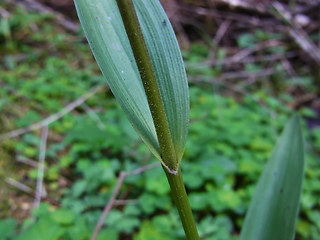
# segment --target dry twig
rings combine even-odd
[[[23,163],[35,168],[38,168],[38,162],[37,162],[33,160],[22,156],[18,156],[16,160],[19,162]]]
[[[262,62],[269,62],[286,59],[292,58],[297,56],[298,55],[294,52],[278,53],[253,56],[249,55],[252,54],[261,49],[255,49],[255,47],[251,48],[253,49],[246,49],[242,50],[231,56],[221,60],[219,59],[210,59],[202,62],[192,63],[186,63],[186,67],[188,70],[191,69],[200,69],[206,67],[225,66],[223,67],[235,66],[235,64],[255,63]]]
[[[277,12],[280,16],[275,16],[277,17],[287,24],[287,28],[286,26],[288,32],[291,37],[302,50],[312,59],[320,66],[320,49],[312,42],[308,39],[308,35],[298,26],[295,26],[292,22],[292,17],[291,19],[292,14],[288,11],[290,10],[285,9],[283,5],[278,2],[274,2],[272,5],[273,7]]]
[[[226,33],[232,21],[228,19],[228,20],[223,21],[223,22],[218,29],[215,36],[213,40],[215,43],[216,44],[218,45],[220,41],[221,41],[223,37]]]
[[[51,124],[51,123],[56,121],[71,111],[80,105],[96,93],[106,85],[104,84],[92,88],[82,96],[74,101],[65,106],[65,107],[58,112],[38,122],[32,124],[26,127],[20,128],[0,135],[0,141],[9,138],[16,137],[23,134],[28,132],[31,131],[40,129]]]
[[[96,122],[99,129],[102,130],[106,130],[106,127],[100,118],[95,111],[90,108],[87,104],[83,103],[81,106],[92,119]]]
[[[218,83],[229,80],[234,79],[247,79],[251,80],[250,84],[256,81],[257,78],[270,76],[276,72],[276,70],[272,68],[268,68],[260,71],[254,72],[243,71],[229,72],[223,74],[219,76],[214,78],[210,78],[199,76],[190,76],[190,80],[196,82],[205,82]]]
[[[0,6],[0,16],[4,18],[9,18],[10,17],[10,13],[6,10]]]
[[[11,178],[6,178],[5,182],[6,181],[9,185],[11,185],[16,188],[20,190],[29,194],[32,194],[34,191],[28,186]]]
[[[264,3],[263,5],[263,2],[257,1],[253,4],[250,2],[245,0],[216,0],[216,3],[223,3],[228,5],[232,8],[242,8],[244,9],[253,11],[258,12],[262,14],[266,14],[267,12],[267,10]]]
[[[106,205],[100,218],[91,237],[91,240],[96,240],[97,236],[103,225],[103,223],[108,214],[114,205],[115,205],[120,202],[118,201],[124,201],[122,200],[117,200],[116,197],[117,197],[123,182],[126,177],[139,174],[155,167],[159,166],[161,165],[157,162],[155,163],[149,164],[129,172],[123,172],[125,171],[120,172],[119,177],[118,177],[116,186],[110,199]]]
[[[45,126],[42,130],[40,148],[39,159],[38,168],[38,172],[36,190],[35,197],[34,206],[36,209],[39,205],[41,200],[42,195],[43,183],[44,169],[44,165],[46,150],[47,141],[48,133],[48,126]]]
[[[139,202],[135,199],[131,200],[125,200],[119,199],[121,200],[115,200],[113,206],[118,206],[132,204],[136,204]]]
[[[66,29],[74,33],[77,33],[79,28],[79,24],[73,22],[67,18],[62,14],[56,11],[49,7],[44,5],[37,1],[31,0],[15,0],[14,2],[25,8],[29,10],[38,11],[42,13],[49,14],[50,14],[55,17],[55,18],[60,25]],[[12,0],[4,0],[7,2],[12,4]]]

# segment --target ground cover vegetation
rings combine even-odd
[[[105,84],[80,31],[76,34],[68,32],[56,23],[55,16],[33,12],[8,4],[0,6],[9,12],[8,18],[2,12],[0,34],[1,47],[0,92],[0,131],[3,138],[0,143],[1,188],[0,239],[89,239],[106,204],[110,198],[120,172],[129,172],[142,166],[156,161],[133,130]],[[206,239],[237,239],[256,183],[278,136],[297,103],[297,92],[309,92],[315,95],[318,89],[314,87],[314,76],[304,72],[304,68],[294,77],[289,78],[280,63],[271,66],[273,72],[267,76],[257,76],[252,83],[235,78],[231,84],[223,79],[225,68],[222,62],[228,58],[229,49],[211,45],[204,41],[191,42],[190,48],[183,52],[190,81],[191,123],[182,169],[191,205],[198,223],[200,236]],[[168,183],[159,166],[142,173],[126,177],[120,190],[119,199],[131,200],[113,207],[104,221],[105,225],[97,239],[183,239],[184,235],[178,219],[178,214],[171,202]],[[298,110],[303,119],[307,166],[297,230],[297,239],[319,239],[320,234],[319,183],[319,164],[320,128],[316,125],[317,113],[315,109],[300,104]],[[38,168],[26,165],[22,159],[38,159],[41,137],[40,130],[30,131],[13,138],[3,135],[11,130],[27,126],[61,110],[69,103],[79,98],[98,85],[96,93],[69,113],[50,124],[46,154],[43,185],[47,193],[38,208],[32,209],[35,187],[38,177]],[[243,32],[237,38],[237,48],[249,49],[268,40],[285,41],[285,36],[257,28],[253,33]],[[244,63],[246,73],[253,73],[265,69],[267,62]],[[262,50],[272,53],[282,51],[285,55],[289,50],[271,47]],[[16,189],[13,179],[30,187],[23,191]],[[206,64],[214,58],[221,61],[218,65]],[[219,79],[213,84],[210,79]],[[288,91],[289,87],[295,91]]]

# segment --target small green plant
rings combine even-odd
[[[140,0],[117,0],[103,1],[75,0],[78,14],[93,53],[113,93],[121,105],[135,129],[153,153],[161,162],[171,188],[173,198],[178,210],[187,239],[192,240],[198,240],[199,236],[188,200],[180,169],[180,163],[184,151],[188,129],[189,115],[189,98],[187,81],[180,51],[169,21],[158,1]],[[292,240],[294,236],[294,228],[299,206],[304,167],[302,139],[299,125],[298,116],[290,120],[271,157],[260,179],[240,237],[247,240],[266,239]]]

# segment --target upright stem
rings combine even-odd
[[[178,162],[172,140],[168,123],[160,93],[153,68],[147,48],[132,0],[117,0],[118,7],[128,36],[139,71],[145,91],[154,123],[160,147],[160,151],[162,155],[162,161],[170,171],[176,173],[178,166]]]
[[[173,198],[179,213],[180,217],[186,236],[187,240],[198,240],[200,239],[192,213],[185,188],[180,168],[179,166],[178,172],[176,175],[169,173],[166,168],[163,168],[166,174],[171,189],[172,195]]]
[[[160,150],[162,157],[163,168],[165,172],[171,188],[173,198],[178,210],[185,233],[188,240],[199,240],[199,237],[196,226],[188,200],[181,173],[178,161],[173,144],[167,119],[159,88],[156,79],[154,71],[147,48],[132,0],[116,0],[130,43],[139,71],[143,84],[154,123],[160,147]]]

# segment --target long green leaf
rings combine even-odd
[[[304,173],[304,162],[303,143],[298,116],[294,115],[290,120],[280,138],[260,178],[247,214],[241,234],[241,240],[293,240],[295,233],[295,223],[297,218]]]
[[[114,95],[121,105],[133,126],[144,141],[157,158],[161,160],[158,141],[154,125],[146,97],[132,50],[115,0],[75,0],[76,7],[80,21],[96,60]],[[158,0],[135,0],[134,2],[138,17],[150,56],[160,90],[162,100],[164,104],[166,114],[172,139],[178,159],[182,158],[187,135],[189,118],[189,105],[188,86],[183,62],[178,44],[175,35],[168,19]]]

